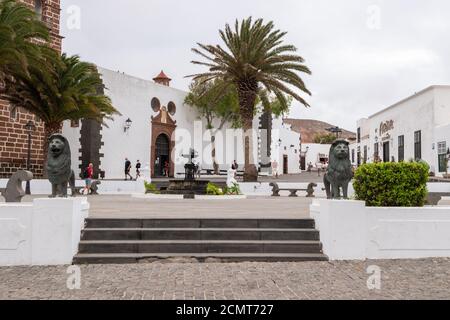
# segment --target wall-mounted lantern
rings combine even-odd
[[[125,121],[124,127],[124,131],[125,133],[131,128],[132,124],[132,120],[129,118]]]

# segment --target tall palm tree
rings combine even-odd
[[[197,80],[202,79],[206,81],[214,79],[221,79],[223,83],[237,87],[240,108],[239,112],[241,117],[244,131],[245,161],[244,181],[257,181],[258,176],[253,157],[253,142],[252,125],[255,114],[255,105],[258,96],[266,111],[270,109],[270,95],[275,96],[283,109],[289,109],[287,97],[292,97],[306,107],[309,107],[308,103],[294,90],[297,89],[309,95],[311,94],[304,82],[298,73],[311,74],[302,57],[294,53],[298,50],[294,46],[283,44],[283,39],[286,33],[274,29],[273,22],[266,23],[261,19],[253,21],[251,17],[239,23],[237,19],[234,28],[227,24],[224,30],[220,30],[220,36],[227,48],[223,48],[219,45],[206,45],[198,43],[199,48],[191,49],[207,61],[192,61],[192,63],[208,67],[210,71],[190,76]]]
[[[78,56],[68,56],[64,54],[60,56],[55,56],[56,61],[52,61],[50,74],[47,69],[40,66],[30,66],[28,73],[20,73],[13,78],[9,78],[6,83],[5,96],[8,101],[14,105],[18,105],[39,117],[45,124],[45,136],[46,142],[52,134],[60,132],[63,121],[68,120],[92,119],[103,123],[105,118],[110,118],[114,114],[119,114],[113,106],[111,100],[101,92],[103,82],[95,65],[80,61]],[[48,144],[44,143],[44,155],[46,155]]]
[[[3,81],[6,76],[13,76],[16,71],[26,72],[29,65],[37,63],[41,58],[43,51],[47,52],[48,48],[45,46],[45,42],[49,40],[49,34],[47,26],[39,20],[34,12],[24,5],[14,0],[0,0],[0,81]]]

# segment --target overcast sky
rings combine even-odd
[[[277,28],[288,32],[285,41],[296,46],[314,75],[303,77],[313,96],[307,98],[312,107],[308,110],[296,103],[292,106],[291,117],[322,120],[355,131],[357,119],[368,116],[430,85],[437,84],[450,84],[450,1],[443,0],[248,0],[62,0],[62,25],[61,32],[64,37],[63,50],[70,54],[78,54],[84,59],[106,68],[117,70],[146,79],[151,79],[163,69],[173,79],[172,86],[186,91],[190,81],[183,76],[202,71],[202,67],[191,65],[190,61],[195,57],[190,50],[198,42],[206,44],[220,44],[218,32],[227,23],[249,16],[274,21]],[[81,10],[81,22],[79,30],[74,23],[75,15],[67,13],[74,4]]]

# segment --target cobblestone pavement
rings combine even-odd
[[[0,299],[143,299],[147,300],[198,299],[248,299],[252,300],[279,299],[450,299],[450,259],[429,259],[425,260],[375,261],[368,262],[280,263],[202,264],[162,263],[127,265],[95,265],[81,266],[81,290],[67,290],[67,267],[20,267],[0,268]],[[367,268],[372,265],[378,266],[382,272],[381,290],[369,290],[367,284],[368,279]]]

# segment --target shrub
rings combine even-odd
[[[241,191],[239,185],[235,183],[234,182],[233,186],[225,189],[225,194],[230,195],[241,195]]]
[[[207,194],[210,195],[214,195],[219,196],[224,195],[224,194],[223,190],[214,184],[212,183],[208,183],[207,188]]]
[[[353,183],[357,200],[365,201],[367,206],[376,207],[421,207],[425,205],[427,193],[427,184],[429,172],[429,166],[423,162],[402,162],[400,163],[386,163],[366,164],[359,167],[356,171]]]
[[[147,195],[148,193],[159,194],[160,192],[157,188],[155,184],[147,182],[148,181],[144,181],[145,188]]]

